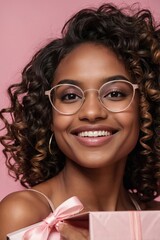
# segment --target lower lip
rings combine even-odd
[[[76,136],[76,138],[78,141],[79,142],[84,145],[87,146],[98,146],[108,143],[112,140],[113,136],[114,135],[109,135],[111,136],[96,137],[84,137]]]

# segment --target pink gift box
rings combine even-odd
[[[160,211],[122,211],[118,212],[118,211],[114,212],[91,212],[70,218],[73,222],[74,220],[78,221],[82,221],[88,219],[89,221],[89,226],[90,240],[146,240],[160,240]]]
[[[160,240],[160,211],[130,211],[112,212],[91,212],[79,214],[75,216],[65,218],[72,224],[76,226],[81,226],[89,228],[90,240],[149,240]],[[42,224],[40,223],[33,225],[15,232],[7,235],[10,240],[22,240],[24,234],[28,229],[32,228],[37,225]],[[49,236],[49,240],[60,240],[60,236],[53,227],[53,230]]]

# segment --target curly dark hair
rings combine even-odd
[[[130,191],[136,191],[138,196],[141,201],[150,201],[158,196],[159,188],[160,166],[160,27],[155,21],[150,11],[145,9],[140,9],[134,6],[131,7],[119,8],[112,4],[104,4],[97,8],[84,9],[75,14],[64,26],[62,30],[62,37],[54,40],[49,43],[34,55],[32,59],[24,69],[22,73],[22,82],[12,85],[7,89],[11,100],[11,107],[0,110],[0,117],[4,125],[0,141],[4,148],[3,152],[6,158],[6,164],[10,173],[26,187],[33,186],[54,176],[62,170],[65,164],[65,157],[58,147],[55,140],[52,141],[53,156],[49,151],[48,146],[50,137],[52,133],[50,129],[52,118],[52,108],[47,97],[44,94],[46,90],[50,89],[54,80],[54,74],[61,60],[77,46],[86,42],[90,43],[103,45],[115,52],[122,60],[135,82],[139,85],[140,99],[140,129],[139,140],[135,148],[130,154],[128,158],[124,175],[124,187]]]

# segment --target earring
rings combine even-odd
[[[53,155],[52,148],[51,150],[51,145],[54,134],[52,132],[52,134],[49,140],[49,152],[52,156]]]

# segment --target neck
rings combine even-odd
[[[60,175],[62,188],[61,189],[62,194],[66,195],[66,198],[70,197],[74,195],[80,199],[84,206],[84,211],[111,211],[122,210],[133,209],[132,205],[127,192],[123,186],[123,176],[124,166],[120,166],[122,162],[117,164],[114,166],[101,169],[87,169],[76,165],[75,163],[68,161],[64,169]]]

